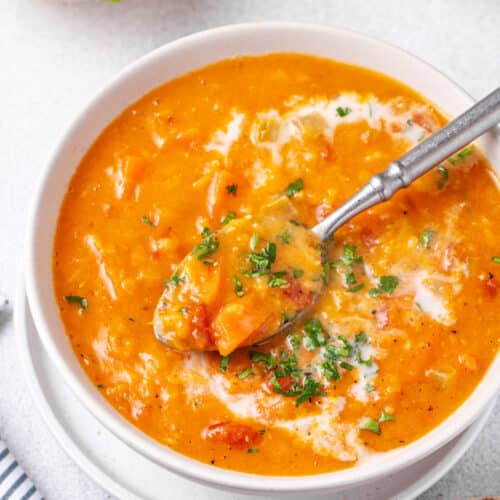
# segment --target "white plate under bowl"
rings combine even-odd
[[[184,479],[171,473],[127,446],[110,432],[87,410],[66,385],[61,383],[60,375],[44,350],[33,322],[26,298],[24,284],[20,281],[15,308],[15,319],[19,352],[31,392],[42,415],[50,430],[68,455],[100,486],[121,500],[165,500],[190,499],[219,500],[249,500],[250,496],[222,492]],[[468,429],[431,455],[396,474],[362,486],[324,497],[333,500],[348,498],[352,500],[407,500],[415,498],[439,480],[462,456],[471,445],[485,425],[494,405],[494,400],[480,419],[471,425]]]

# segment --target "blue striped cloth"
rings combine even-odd
[[[0,500],[43,500],[43,498],[18,464],[15,458],[9,451],[5,443],[0,440]]]

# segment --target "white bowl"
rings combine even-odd
[[[320,493],[337,491],[388,476],[418,461],[438,449],[468,427],[484,410],[500,389],[500,356],[497,357],[471,396],[439,426],[415,442],[386,453],[356,467],[332,473],[304,477],[261,476],[225,470],[196,461],[171,450],[148,437],[123,418],[99,393],[87,377],[73,352],[64,330],[55,299],[52,272],[52,249],[59,209],[71,177],[84,154],[98,135],[122,110],[154,88],[179,75],[222,59],[245,54],[264,54],[274,52],[296,52],[326,57],[359,65],[385,73],[411,86],[452,117],[472,104],[471,97],[435,69],[401,50],[357,34],[318,26],[284,23],[258,23],[224,27],[189,36],[168,44],[143,57],[120,73],[88,104],[64,136],[52,155],[39,182],[28,227],[25,268],[28,299],[35,323],[44,345],[63,380],[94,415],[119,438],[144,455],[171,470],[199,482],[233,491],[255,493]],[[490,133],[478,142],[498,172],[500,165],[500,139]]]

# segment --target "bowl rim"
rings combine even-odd
[[[387,459],[374,464],[362,464],[335,472],[304,476],[269,476],[239,472],[212,466],[183,455],[157,442],[135,427],[123,417],[95,390],[91,392],[69,368],[51,332],[51,327],[44,311],[41,298],[44,286],[35,279],[37,263],[37,246],[35,242],[38,224],[38,216],[43,206],[42,198],[50,183],[52,172],[65,145],[77,132],[88,114],[95,112],[99,103],[106,101],[114,90],[124,85],[130,77],[156,61],[190,45],[201,44],[211,40],[251,33],[260,30],[275,32],[292,30],[303,34],[313,32],[333,37],[356,39],[390,55],[404,58],[413,66],[417,66],[434,78],[439,78],[466,103],[471,104],[474,100],[455,83],[434,67],[404,50],[371,37],[350,31],[313,24],[290,22],[266,22],[228,25],[195,33],[170,42],[139,58],[110,79],[85,105],[60,138],[48,159],[37,182],[28,220],[24,261],[26,290],[35,325],[46,350],[67,384],[78,398],[97,419],[119,438],[141,454],[172,471],[190,479],[209,485],[233,491],[253,493],[289,493],[322,492],[367,482],[398,471],[409,466],[440,448],[472,423],[500,390],[500,381],[496,382],[491,375],[494,370],[500,371],[500,355],[492,362],[483,378],[466,400],[439,425],[413,442],[384,454]],[[78,165],[73,165],[70,170],[75,171]],[[490,388],[486,382],[495,382]]]

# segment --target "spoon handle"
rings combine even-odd
[[[411,150],[399,159],[392,162],[386,170],[374,176],[352,197],[318,224],[311,229],[322,241],[327,238],[346,222],[361,212],[379,203],[389,199],[400,189],[407,186],[432,168],[500,122],[500,86],[444,127]]]

